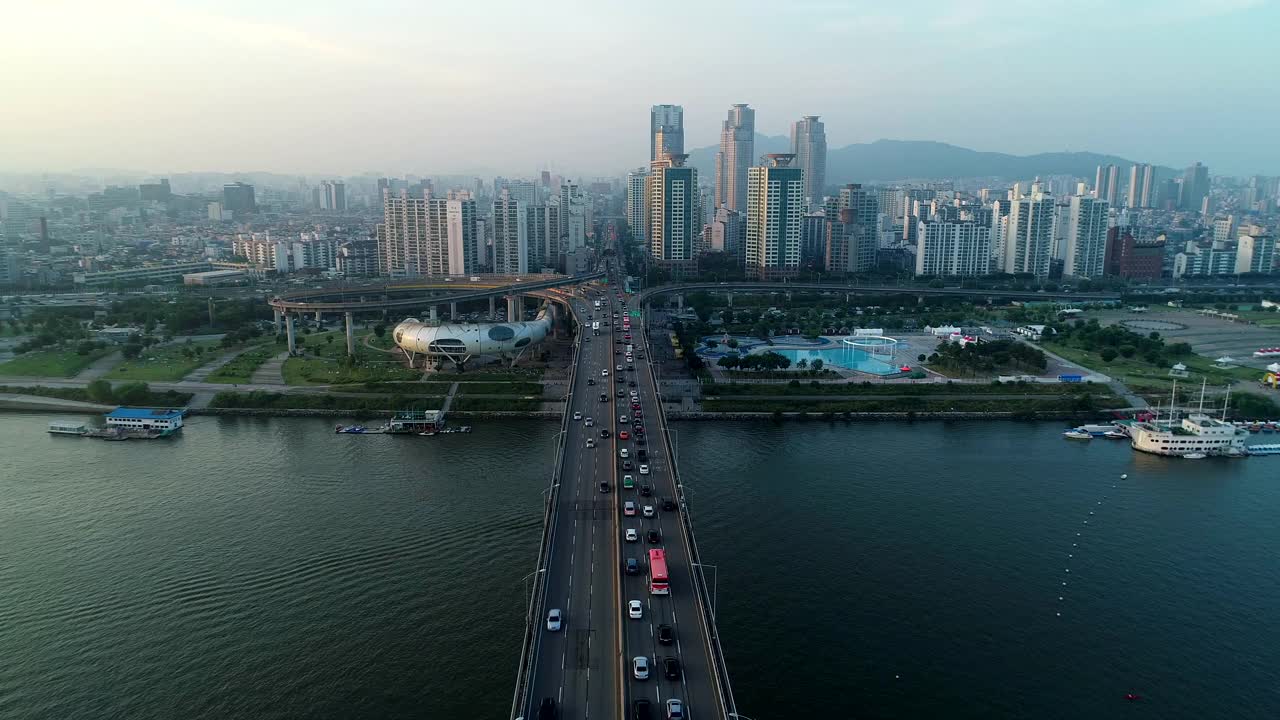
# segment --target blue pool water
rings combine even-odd
[[[881,360],[862,350],[841,346],[816,349],[769,348],[770,351],[775,352],[791,360],[793,365],[800,360],[807,360],[810,364],[816,359],[821,359],[825,365],[840,367],[878,375],[887,375],[897,373],[899,369],[898,365]],[[903,346],[898,347],[900,352]]]

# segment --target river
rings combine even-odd
[[[979,423],[678,423],[677,442],[703,560],[715,565],[718,620],[740,710],[751,717],[972,718],[1271,717],[1280,709],[1280,637],[1275,600],[1280,596],[1280,458],[1183,461],[1136,455],[1122,442],[1063,442],[1053,424]],[[0,718],[498,718],[508,712],[523,620],[523,578],[533,566],[556,424],[536,421],[483,421],[472,434],[435,437],[335,436],[325,420],[200,417],[171,441],[113,443],[47,435],[47,416],[0,414]]]

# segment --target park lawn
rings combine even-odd
[[[144,348],[138,358],[121,362],[103,377],[109,380],[162,381],[175,381],[180,380],[193,370],[216,358],[220,350],[218,341],[208,341],[176,343],[166,345],[154,345],[148,348]],[[190,357],[182,355],[185,349],[204,348],[197,355]]]
[[[1209,384],[1223,385],[1239,380],[1248,381],[1257,380],[1260,376],[1260,370],[1238,367],[1224,369],[1214,368],[1212,360],[1198,355],[1190,355],[1177,360],[1188,367],[1189,378],[1174,378],[1169,376],[1170,366],[1155,366],[1138,357],[1129,358],[1117,357],[1109,363],[1103,361],[1098,353],[1051,342],[1042,343],[1046,349],[1085,367],[1108,375],[1133,388],[1151,388],[1168,389],[1176,379],[1182,382],[1208,380]]]
[[[490,382],[464,382],[458,384],[458,395],[498,395],[531,396],[537,398],[541,398],[543,394],[543,386],[538,383],[520,382],[512,383]]]
[[[702,400],[702,409],[707,412],[900,412],[1028,412],[1032,411],[1051,412],[1100,412],[1108,408],[1121,407],[1124,403],[1108,393],[1099,393],[1083,398],[1070,397],[1026,399],[970,398],[879,398],[812,400],[794,398],[764,399],[719,398]]]
[[[422,377],[421,371],[406,368],[390,355],[372,350],[357,343],[355,364],[350,366],[343,364],[346,355],[345,336],[341,331],[300,336],[302,356],[289,358],[285,361],[282,372],[286,385],[341,384],[406,380],[416,380]]]
[[[269,360],[287,349],[287,344],[274,341],[253,346],[213,371],[204,381],[214,383],[237,384],[250,382],[254,372]]]
[[[0,365],[0,376],[73,377],[98,359],[114,352],[115,348],[96,349],[87,355],[81,355],[72,350],[37,350],[16,357]]]
[[[375,333],[371,332],[367,333],[362,337],[357,338],[357,343],[365,342],[367,338],[367,343],[373,347],[385,350],[390,350],[394,348],[395,344],[389,328],[388,330],[380,339]]]

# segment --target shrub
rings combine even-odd
[[[1116,349],[1110,347],[1106,347],[1101,350],[1099,354],[1101,358],[1104,362],[1111,362],[1119,355]]]

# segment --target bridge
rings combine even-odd
[[[556,462],[546,500],[544,529],[537,567],[526,579],[530,588],[525,637],[510,718],[603,718],[622,720],[638,715],[637,704],[649,703],[651,718],[665,717],[668,700],[682,702],[684,717],[719,718],[737,716],[715,622],[713,589],[709,588],[697,546],[650,358],[648,329],[641,324],[638,298],[626,303],[615,300],[612,289],[603,293],[606,309],[595,311],[588,297],[573,298],[569,308],[579,327],[565,413],[557,440]],[[664,551],[671,593],[650,594],[648,550]],[[626,362],[626,338],[621,326],[624,313],[632,315],[632,363]],[[632,663],[637,656],[648,659],[648,679],[638,679]],[[559,609],[562,624],[555,630],[548,626],[548,612]],[[636,574],[626,573],[627,559],[636,559]],[[634,517],[623,509],[628,501],[636,506]],[[594,321],[603,323],[598,336],[590,328]],[[640,602],[638,612],[628,609],[632,600]],[[541,710],[549,702],[557,711]]]
[[[1018,300],[1063,300],[1075,302],[1113,302],[1122,299],[1119,293],[1093,293],[1050,291],[1026,291],[968,288],[936,288],[905,286],[857,285],[833,283],[749,282],[695,282],[670,284],[646,289],[637,294],[642,302],[648,302],[651,298],[662,295],[695,291],[709,291],[729,293],[739,292],[838,292],[869,295],[880,294],[902,294],[924,296],[1004,298]]]
[[[291,354],[296,351],[293,321],[295,315],[314,313],[318,322],[324,314],[342,313],[345,320],[345,331],[348,354],[354,354],[354,337],[353,318],[355,313],[401,310],[407,313],[427,307],[431,321],[438,320],[438,305],[449,303],[451,317],[456,317],[458,304],[488,299],[490,316],[496,312],[495,301],[497,297],[506,297],[508,318],[516,319],[521,307],[521,298],[603,277],[603,271],[575,276],[554,274],[453,276],[410,280],[393,283],[321,286],[278,294],[267,301],[275,313],[276,331],[280,332],[282,321],[286,333],[288,349]]]

